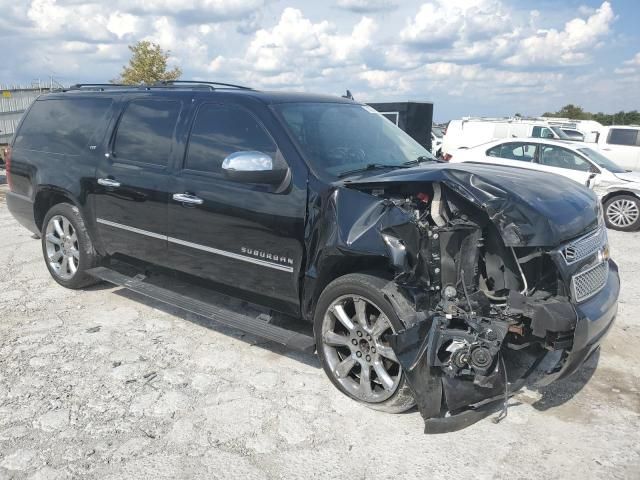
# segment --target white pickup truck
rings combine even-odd
[[[607,157],[626,170],[640,171],[640,126],[605,126],[600,131],[596,143],[599,150]]]

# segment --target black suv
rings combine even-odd
[[[141,87],[85,85],[41,96],[24,115],[8,154],[8,207],[20,224],[41,235],[44,258],[52,277],[64,287],[81,288],[101,278],[297,349],[316,352],[332,383],[345,394],[376,409],[399,413],[417,404],[431,432],[458,428],[500,406],[497,402],[529,381],[547,383],[575,371],[598,346],[615,318],[620,284],[616,264],[610,259],[600,204],[591,191],[566,178],[529,170],[473,164],[443,164],[374,109],[347,99],[308,94],[264,92],[216,83],[173,83]],[[144,271],[151,265],[217,286],[268,310],[313,323],[314,337],[255,317],[244,316],[149,283],[144,275],[124,275],[112,266],[124,258]]]

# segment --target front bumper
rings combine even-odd
[[[548,374],[539,379],[535,384],[539,385],[547,385],[559,379],[567,377],[573,373],[598,349],[604,338],[611,328],[617,315],[620,286],[620,279],[617,264],[609,259],[609,272],[607,283],[597,294],[585,301],[575,306],[577,317],[577,321],[574,336],[573,346],[570,352],[558,361]],[[552,351],[547,355],[553,355]]]

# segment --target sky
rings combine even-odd
[[[390,0],[329,0],[319,1],[263,0],[0,0],[0,84],[26,84],[53,76],[59,83],[106,82],[117,77],[130,55],[127,46],[141,40],[152,40],[171,52],[170,65],[180,65],[184,78],[237,83],[265,90],[294,90],[342,95],[348,88],[358,101],[433,101],[435,119],[441,121],[468,115],[498,116],[515,114],[538,115],[573,102],[592,112],[640,109],[640,0],[448,0],[412,1]]]

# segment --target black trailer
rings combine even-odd
[[[433,103],[427,102],[391,102],[389,103],[369,103],[369,105],[378,111],[403,130],[424,147],[431,151],[431,130],[433,118]]]

